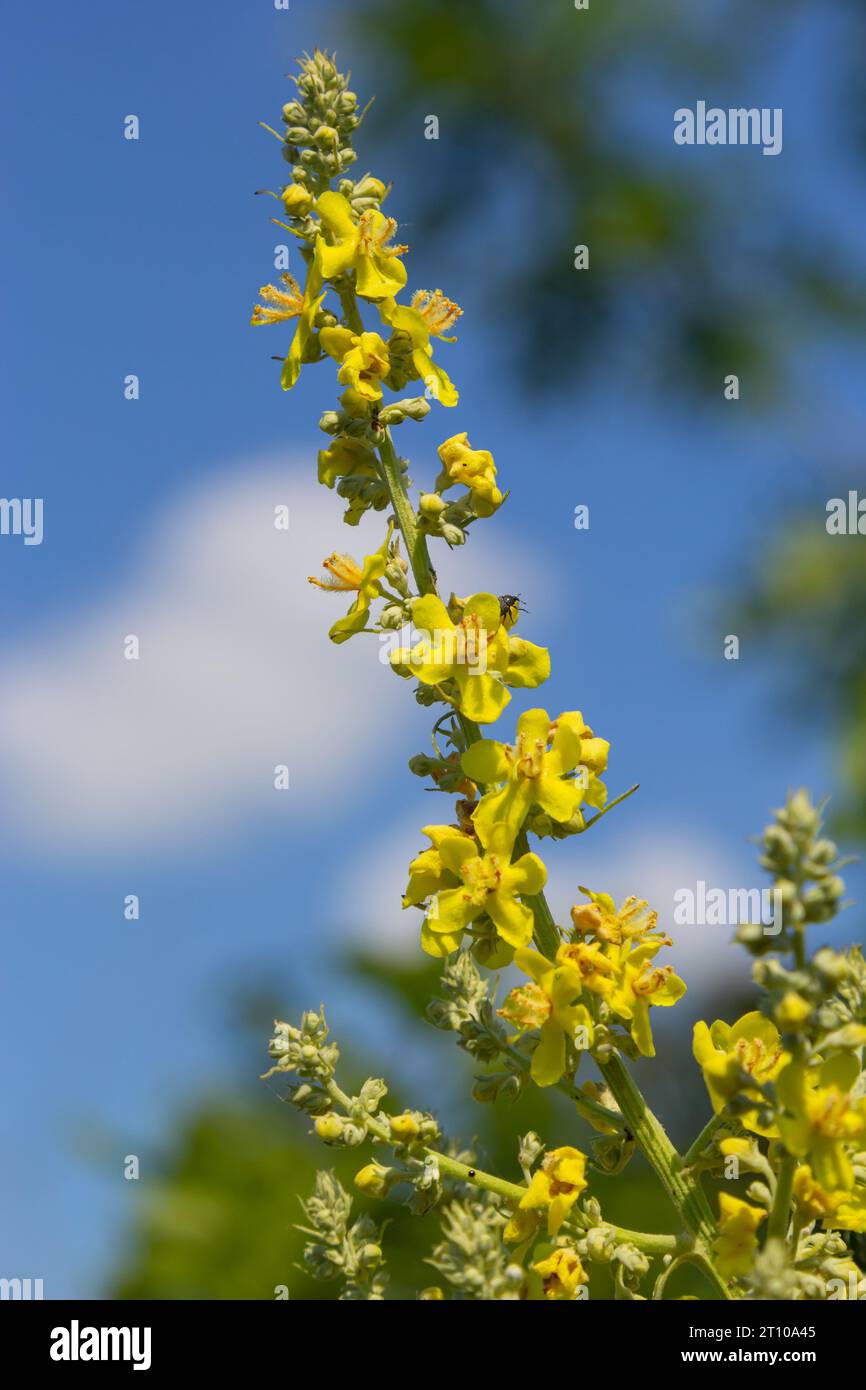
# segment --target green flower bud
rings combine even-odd
[[[409,770],[415,775],[421,777],[426,777],[439,767],[439,760],[422,753],[413,756],[408,763]]]
[[[473,1099],[480,1103],[494,1103],[500,1100],[512,1102],[518,1098],[522,1088],[519,1077],[511,1073],[500,1073],[477,1078],[473,1085],[471,1092]]]
[[[595,1227],[587,1233],[585,1238],[588,1256],[590,1260],[600,1263],[608,1263],[613,1259],[616,1249],[616,1235],[612,1227],[602,1224]]]
[[[603,1172],[612,1175],[622,1172],[634,1154],[636,1141],[621,1134],[609,1136],[600,1136],[593,1141],[592,1146],[594,1162]]]
[[[407,618],[405,610],[397,605],[389,605],[380,612],[379,625],[383,631],[398,631],[405,625]]]
[[[419,509],[422,515],[435,519],[445,510],[446,504],[438,494],[434,493],[422,493],[419,499]]]

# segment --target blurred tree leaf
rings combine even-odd
[[[765,178],[764,159],[691,160],[673,146],[670,116],[691,95],[749,92],[786,50],[815,12],[802,0],[731,0],[706,8],[680,0],[593,6],[578,15],[566,0],[529,7],[514,0],[369,0],[358,9],[358,42],[368,83],[378,94],[369,144],[380,150],[390,137],[405,149],[407,123],[437,113],[442,134],[400,177],[401,204],[416,200],[410,232],[441,240],[444,225],[456,223],[461,235],[461,264],[483,268],[498,314],[519,325],[522,378],[532,388],[556,389],[594,357],[614,355],[630,373],[656,372],[698,389],[734,370],[750,373],[750,400],[763,401],[784,383],[786,351],[800,330],[830,324],[863,334],[866,329],[866,273],[837,247],[833,226],[825,220],[818,237],[797,234],[802,221],[781,188]],[[838,71],[839,111],[847,122],[851,109],[844,99],[848,55],[866,34],[866,13],[848,0],[831,0],[822,8]],[[575,272],[572,249],[579,243],[590,246],[591,271]]]
[[[780,695],[790,708],[809,720],[828,719],[833,722],[842,789],[841,805],[832,804],[834,833],[866,837],[866,545],[859,535],[828,535],[824,526],[824,502],[816,500],[810,516],[791,519],[768,544],[742,596],[739,623],[744,639],[759,642],[764,653],[779,660],[783,674]]]

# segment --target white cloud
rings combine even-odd
[[[4,835],[49,853],[62,849],[84,853],[189,843],[277,805],[273,766],[288,764],[292,786],[285,804],[290,815],[320,813],[335,794],[358,796],[378,738],[417,713],[407,688],[379,665],[377,639],[363,636],[335,648],[327,639],[327,626],[348,605],[307,585],[307,575],[320,573],[322,557],[337,547],[359,552],[382,539],[383,518],[374,515],[356,532],[342,527],[342,501],[283,460],[257,458],[171,501],[163,518],[143,544],[137,567],[104,599],[7,653],[0,671],[0,781]],[[514,549],[500,525],[494,549],[480,534],[448,558],[448,583],[510,587],[515,570]],[[274,529],[274,508],[284,502],[292,509],[289,532]],[[129,633],[140,638],[141,660],[125,661],[122,642]]]

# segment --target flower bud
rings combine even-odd
[[[407,1143],[418,1137],[421,1127],[419,1117],[410,1112],[406,1112],[402,1115],[390,1117],[390,1126],[392,1139],[399,1143]]]
[[[335,435],[339,432],[341,424],[341,416],[339,412],[332,410],[323,413],[320,419],[319,428],[324,432],[330,435]]]
[[[434,769],[438,768],[439,764],[438,760],[428,755],[422,753],[413,756],[408,763],[409,770],[415,775],[421,777],[425,777],[431,774]]]
[[[806,998],[792,990],[788,990],[774,1009],[774,1018],[781,1032],[795,1032],[800,1030],[810,1019],[812,1012],[812,1006]]]
[[[314,200],[310,192],[300,184],[291,183],[283,189],[281,196],[286,212],[291,216],[303,217],[311,209]]]
[[[587,1254],[592,1261],[602,1263],[609,1263],[615,1253],[616,1245],[616,1236],[612,1227],[602,1224],[589,1231],[586,1236]]]
[[[339,1116],[330,1113],[318,1117],[315,1121],[315,1130],[318,1137],[326,1143],[334,1143],[342,1137],[343,1123]]]
[[[419,500],[419,509],[422,514],[431,518],[436,518],[445,510],[446,504],[438,494],[434,493],[421,493]]]
[[[520,1078],[512,1073],[499,1073],[477,1078],[473,1085],[471,1093],[473,1098],[479,1103],[486,1103],[491,1104],[501,1100],[512,1102],[518,1098],[522,1088]]]
[[[453,548],[464,544],[466,539],[465,532],[460,528],[450,523],[445,522],[441,528],[441,535],[448,545]]]
[[[352,197],[367,198],[380,202],[385,198],[387,191],[386,185],[379,179],[371,175],[367,174],[354,185]]]
[[[605,1136],[594,1140],[592,1146],[594,1161],[601,1170],[610,1175],[617,1175],[625,1168],[635,1151],[635,1140],[621,1133],[611,1136]]]
[[[384,631],[397,631],[404,626],[406,619],[406,614],[403,608],[393,603],[382,610],[379,617],[379,626]]]
[[[361,1168],[356,1175],[354,1181],[359,1190],[371,1196],[378,1197],[383,1197],[387,1195],[389,1189],[400,1176],[396,1169],[386,1167],[374,1162]]]

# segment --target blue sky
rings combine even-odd
[[[308,370],[290,398],[280,393],[270,356],[286,344],[246,326],[258,286],[270,278],[275,236],[268,202],[250,195],[282,178],[279,150],[255,122],[278,120],[293,54],[318,43],[346,53],[347,6],[294,0],[288,15],[257,3],[125,6],[102,0],[74,7],[51,0],[6,19],[12,69],[2,94],[10,210],[2,229],[8,343],[2,382],[4,495],[45,498],[45,541],[39,548],[0,538],[0,810],[3,898],[3,1166],[16,1198],[2,1235],[0,1274],[45,1278],[47,1297],[91,1295],[124,1227],[130,1193],[118,1176],[124,1153],[145,1153],[167,1135],[186,1098],[231,1072],[238,1046],[224,992],[227,979],[274,977],[297,999],[333,998],[336,1017],[353,1017],[333,959],[342,941],[386,937],[403,866],[431,809],[404,762],[426,743],[426,715],[359,640],[336,652],[325,640],[333,610],[303,582],[318,558],[342,544],[339,498],[313,489],[318,415],[333,399],[327,369]],[[555,668],[543,700],[551,710],[578,706],[612,745],[611,790],[641,782],[641,794],[563,858],[556,881],[644,894],[724,873],[731,884],[760,885],[748,839],[792,785],[832,792],[835,777],[825,731],[770,718],[772,676],[746,647],[738,664],[721,659],[725,623],[714,608],[798,495],[822,484],[861,426],[850,353],[825,337],[794,360],[812,396],[770,411],[686,398],[676,385],[650,399],[613,360],[543,410],[519,391],[511,355],[474,311],[483,259],[410,230],[412,283],[442,284],[467,310],[448,363],[463,392],[460,408],[401,435],[417,479],[432,478],[436,443],[459,428],[492,452],[512,494],[502,514],[461,555],[436,557],[445,582],[525,595],[525,634],[552,647]],[[826,137],[826,96],[803,40],[786,55],[764,104],[785,106],[786,147],[778,160],[759,159],[761,177],[786,189],[812,235],[822,234],[813,198],[847,235],[862,199],[842,144]],[[634,123],[671,119],[655,95],[631,93]],[[266,518],[281,500],[293,509],[289,537],[276,537]],[[698,980],[719,962],[717,941],[689,956]],[[293,788],[283,799],[269,788],[273,764],[288,762]],[[104,1146],[82,1157],[81,1132],[88,1122],[104,1129]],[[125,633],[142,634],[140,666],[121,661]],[[419,132],[406,130],[406,166],[424,156]],[[141,895],[142,921],[123,921],[125,894]],[[141,141],[121,138],[127,113],[141,117]],[[575,504],[591,506],[590,531],[574,531]],[[123,378],[140,375],[141,400],[124,401]],[[366,145],[361,164],[389,175]],[[480,226],[466,229],[466,246],[485,240]],[[386,1041],[400,1024],[379,1022]]]

